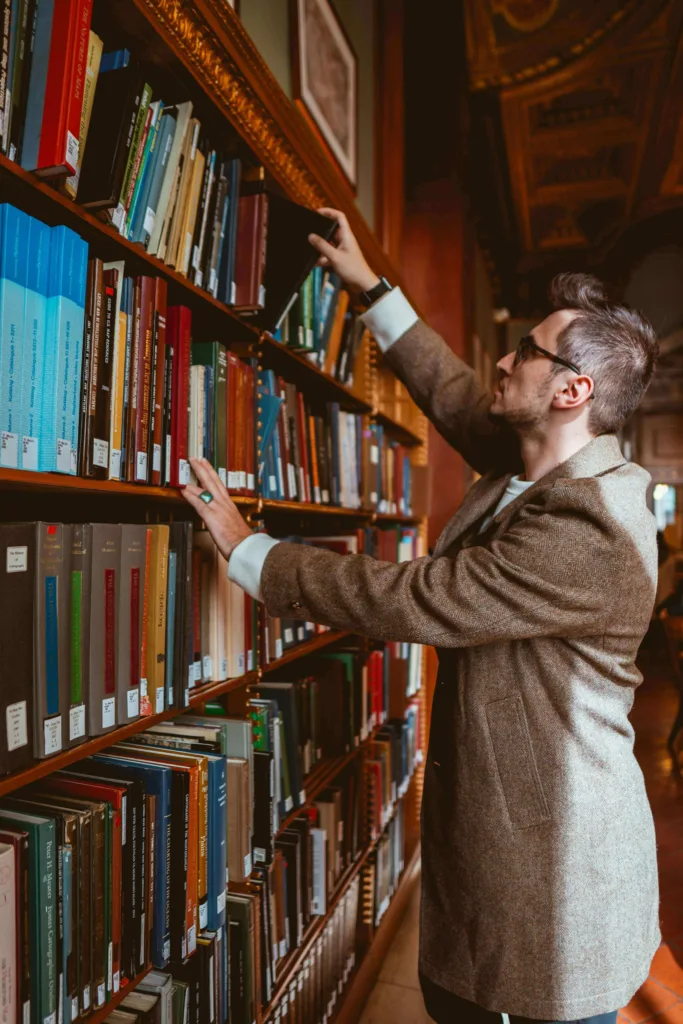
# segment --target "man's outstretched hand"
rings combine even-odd
[[[214,541],[227,561],[234,549],[242,540],[251,535],[252,531],[244,520],[217,473],[207,460],[203,459],[190,459],[190,463],[199,481],[199,486],[189,485],[183,489],[182,494],[195,509],[206,525]],[[207,504],[199,495],[205,490],[213,495],[213,501]]]
[[[365,259],[344,213],[330,208],[321,208],[317,212],[338,222],[336,245],[326,241],[316,234],[309,235],[309,241],[322,254],[318,265],[331,267],[341,278],[345,285],[352,291],[361,293],[369,290],[379,283],[379,278],[371,269]]]

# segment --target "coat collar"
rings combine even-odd
[[[559,479],[566,478],[574,479],[597,476],[626,463],[615,434],[597,436],[567,460],[552,469],[501,510],[494,518],[490,526],[498,526],[520,507],[530,501],[542,490],[551,486]],[[436,546],[434,556],[440,555],[489,511],[496,507],[514,473],[508,473],[501,476],[490,473],[477,481],[456,513],[446,526]]]

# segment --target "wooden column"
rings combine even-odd
[[[404,52],[403,41],[404,19],[404,0],[377,0],[376,110],[375,201],[376,234],[382,247],[394,262],[400,265],[404,215]]]

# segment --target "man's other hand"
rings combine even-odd
[[[336,244],[331,244],[315,234],[309,235],[309,241],[322,254],[318,262],[320,266],[330,267],[335,271],[350,290],[358,293],[368,291],[379,283],[379,277],[371,270],[364,257],[344,213],[330,208],[321,208],[317,212],[338,222]]]
[[[195,509],[206,525],[214,541],[227,561],[234,549],[240,542],[251,535],[252,531],[246,523],[215,470],[206,459],[189,459],[200,486],[189,485],[183,489],[182,494]],[[214,497],[208,504],[199,496],[206,491]]]

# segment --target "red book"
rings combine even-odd
[[[191,328],[192,313],[186,306],[174,306],[167,309],[167,329],[172,340],[174,354],[172,386],[173,390],[172,405],[171,440],[171,469],[170,478],[171,486],[183,487],[190,483],[190,475],[188,459],[189,408],[190,402]]]
[[[137,373],[137,394],[134,401],[135,414],[134,427],[134,481],[141,483],[149,483],[148,450],[148,438],[150,414],[152,348],[154,324],[154,302],[156,279],[149,276],[141,276],[139,338]]]
[[[167,283],[163,278],[157,278],[155,284],[153,341],[152,348],[152,386],[150,406],[149,455],[151,466],[151,484],[157,486],[161,485],[163,429],[163,415],[164,381],[166,365],[167,299]]]
[[[255,312],[265,306],[265,290],[263,285],[266,261],[268,198],[264,192],[240,197],[238,219],[235,270],[235,308],[247,312]]]
[[[36,172],[46,176],[76,173],[83,94],[92,8],[92,0],[60,0],[53,20],[40,142]]]

